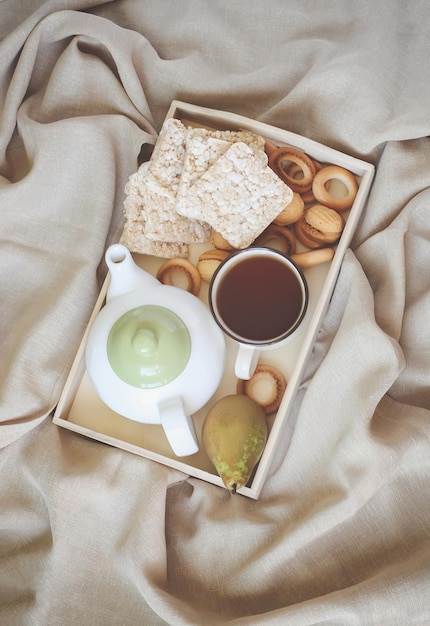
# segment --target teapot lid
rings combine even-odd
[[[131,309],[122,315],[114,324],[109,332],[107,344],[107,354],[111,367],[118,377],[131,386],[143,389],[153,389],[167,384],[176,378],[185,368],[189,360],[191,351],[191,341],[188,329],[180,317],[171,310],[159,305],[145,304]]]

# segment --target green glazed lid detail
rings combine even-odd
[[[120,379],[132,386],[146,389],[159,387],[167,384],[176,378],[184,369],[189,359],[191,350],[191,342],[189,333],[183,321],[174,313],[168,309],[157,305],[143,305],[130,310],[122,315],[113,325],[108,337],[107,346],[108,359],[112,368]]]

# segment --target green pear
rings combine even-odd
[[[268,435],[268,428],[267,419],[263,408],[248,396],[232,394],[224,397],[215,403],[209,411],[204,422],[202,432],[202,441],[207,454],[227,489],[233,494],[247,483],[264,450]]]

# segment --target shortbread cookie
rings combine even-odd
[[[243,142],[236,142],[190,187],[187,196],[186,207],[181,209],[187,217],[207,222],[215,230],[219,233],[235,248],[244,248],[251,244],[255,239],[292,200],[293,195],[291,189],[268,167],[266,154],[260,150],[255,151]]]

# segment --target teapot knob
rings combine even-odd
[[[140,287],[144,287],[151,288],[162,284],[153,276],[137,266],[128,248],[121,244],[113,244],[107,250],[105,254],[105,258],[110,274],[110,281],[106,297],[107,302],[117,297]]]
[[[134,335],[132,339],[132,347],[135,352],[148,356],[155,354],[158,344],[157,336],[151,329],[147,328],[142,328],[137,331]]]

